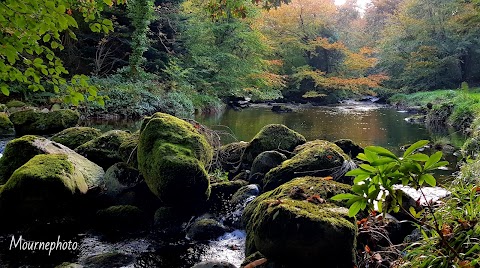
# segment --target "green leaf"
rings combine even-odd
[[[381,158],[376,160],[371,163],[371,166],[379,166],[387,164],[394,162],[396,162],[396,160],[388,157],[386,158]]]
[[[351,170],[346,173],[345,176],[353,176],[364,175],[368,175],[372,174],[372,173],[366,170],[361,168],[356,168],[358,169]]]
[[[375,173],[377,172],[376,168],[375,168],[370,165],[366,164],[362,164],[359,166],[362,170],[363,169],[370,172]]]
[[[10,92],[7,85],[3,84],[0,86],[1,93],[2,92],[4,95],[9,96]]]
[[[398,157],[390,151],[382,147],[376,146],[369,146],[365,148],[368,149],[368,150],[378,154],[378,155],[392,158],[398,160]]]
[[[343,194],[338,194],[332,197],[331,200],[336,201],[338,201],[350,199],[357,197],[359,196],[349,193],[345,193]]]
[[[447,161],[441,161],[439,162],[435,164],[434,164],[427,169],[428,170],[432,170],[436,169],[440,167],[446,166],[450,163]]]
[[[440,160],[442,156],[442,152],[440,151],[438,151],[433,154],[432,154],[426,163],[425,162],[424,169],[428,170],[429,168],[435,164]]]
[[[366,202],[358,201],[352,204],[349,209],[348,214],[349,217],[354,217],[360,210],[364,205],[365,204],[366,206]]]
[[[413,144],[404,152],[403,156],[404,158],[408,156],[415,151],[415,150],[420,148],[428,144],[430,142],[427,140],[421,140],[419,141],[418,141]]]
[[[429,157],[428,155],[422,153],[418,153],[416,154],[410,155],[404,158],[413,160],[417,161],[421,161],[423,162],[428,161]]]
[[[49,42],[51,38],[51,35],[49,34],[45,34],[43,37],[43,41],[45,42]]]
[[[414,218],[417,218],[417,214],[416,210],[412,207],[411,208],[410,206],[409,211]]]
[[[360,182],[365,180],[369,178],[371,176],[368,174],[360,174],[362,175],[357,175],[354,180],[354,184],[358,184]]]
[[[113,1],[111,0],[103,0],[103,1],[106,5],[111,6],[113,5]]]
[[[436,181],[434,177],[430,174],[423,174],[420,179],[422,179],[428,184],[433,187],[437,186],[436,185]]]

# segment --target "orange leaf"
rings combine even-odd
[[[326,176],[328,177],[324,177],[323,180],[328,180],[326,181],[330,180],[333,180],[333,177],[331,176]]]
[[[370,255],[371,251],[371,250],[368,245],[365,245],[365,252],[369,253]]]
[[[257,260],[256,260],[250,263],[243,268],[254,268],[267,262],[267,259],[266,258],[262,258]]]

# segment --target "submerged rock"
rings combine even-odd
[[[236,266],[230,263],[222,261],[207,261],[199,263],[198,263],[191,267],[192,268],[236,268]]]
[[[135,260],[134,256],[122,253],[116,252],[111,252],[109,253],[105,253],[89,257],[84,260],[81,264],[88,268],[102,268],[119,267],[123,267],[128,266],[133,264]]]
[[[190,208],[200,206],[206,203],[210,195],[210,185],[208,175],[205,170],[205,165],[208,165],[212,159],[213,152],[212,148],[203,136],[192,125],[187,122],[170,115],[161,113],[157,113],[152,116],[146,118],[142,124],[137,153],[138,159],[139,169],[144,176],[145,180],[151,191],[167,205],[177,207]]]
[[[14,126],[12,122],[10,120],[7,114],[3,112],[0,112],[0,136],[7,136],[14,135],[15,133]]]
[[[19,111],[11,114],[10,119],[14,125],[17,136],[20,136],[30,134],[41,134],[39,135],[54,134],[67,128],[74,127],[78,122],[80,115],[77,111],[69,110],[60,110],[48,112],[43,112],[30,109],[29,110]]]
[[[303,144],[307,141],[304,136],[294,131],[283,125],[279,124],[272,124],[266,126],[261,129],[259,133],[251,140],[248,146],[247,146],[243,155],[242,162],[247,164],[251,164],[257,156],[261,153],[266,151],[277,150],[282,150],[290,152],[294,150],[296,146]]]
[[[309,175],[316,176],[331,176],[336,180],[349,170],[349,166],[345,164],[351,161],[349,157],[335,144],[327,141],[317,140],[300,146],[295,149],[296,155],[290,159],[285,161],[279,166],[269,171],[265,176],[263,180],[264,190],[266,191],[271,190],[295,178]]]
[[[101,131],[95,128],[87,127],[71,127],[73,128],[68,128],[52,136],[51,140],[62,144],[72,149],[74,149],[79,146],[83,144],[100,136],[101,135]]]
[[[227,232],[227,228],[222,224],[216,220],[208,218],[202,218],[195,221],[189,229],[187,233],[188,238],[198,241],[208,240],[217,238]]]
[[[293,180],[273,190],[260,195],[246,207],[243,216],[247,231],[246,252],[247,256],[257,251],[264,255],[269,260],[292,267],[316,267],[319,263],[324,267],[352,267],[355,259],[354,250],[356,246],[357,229],[355,219],[348,217],[348,209],[337,205],[345,205],[341,203],[331,203],[329,198],[336,194],[349,192],[351,187],[347,185],[314,177],[306,177]]]
[[[105,169],[109,168],[112,165],[119,162],[122,162],[122,158],[119,152],[119,148],[122,143],[128,139],[131,135],[130,133],[125,131],[119,130],[111,130],[94,139],[87,142],[81,145],[75,149],[75,151],[101,166]]]

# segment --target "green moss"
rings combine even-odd
[[[264,188],[266,191],[271,190],[292,179],[303,175],[326,176],[334,176],[342,167],[345,161],[349,160],[349,157],[336,145],[327,141],[317,140],[300,146],[295,149],[296,155],[290,159],[286,160],[279,166],[270,170],[265,176],[263,180]]]
[[[86,193],[88,189],[87,184],[83,176],[74,166],[69,160],[67,155],[58,155],[51,154],[47,155],[36,155],[25,164],[16,170],[4,186],[1,197],[2,208],[15,213],[21,213],[25,216],[41,216],[53,214],[60,215],[75,194]]]
[[[246,248],[246,256],[258,250],[270,260],[281,263],[290,264],[293,260],[302,265],[314,265],[320,263],[326,267],[349,267],[354,259],[353,251],[355,247],[356,229],[355,220],[347,216],[348,208],[336,206],[343,203],[332,202],[328,199],[337,194],[351,191],[351,186],[314,177],[305,177],[293,180],[272,191],[266,192],[247,205],[243,215],[243,220],[246,224],[247,235]],[[318,195],[327,201],[320,204],[308,202],[305,198]],[[304,196],[294,196],[293,191],[297,192],[300,188]]]
[[[74,149],[79,146],[83,144],[100,136],[101,135],[101,131],[95,128],[87,127],[71,127],[73,128],[68,128],[52,136],[51,140],[62,144],[72,149]]]
[[[14,126],[12,122],[10,120],[8,116],[5,112],[0,112],[0,135],[13,135],[14,133]]]
[[[83,144],[75,149],[76,152],[84,156],[88,159],[96,163],[105,169],[118,162],[122,162],[122,158],[119,152],[119,148],[121,144],[127,140],[131,135],[130,133],[125,131],[119,130],[111,130],[94,139]]]
[[[141,226],[145,225],[145,217],[144,212],[135,206],[129,205],[119,205],[117,206],[112,206],[106,209],[98,210],[97,215],[98,223],[100,228],[106,228],[110,231],[124,231],[122,230],[131,231],[136,230]]]
[[[258,156],[261,152],[279,149],[289,151],[293,151],[295,147],[306,142],[306,139],[300,134],[294,131],[283,125],[279,124],[273,124],[265,126],[261,129],[259,133],[251,140],[248,146],[247,146],[243,155],[242,161],[245,163],[251,164],[257,155]]]
[[[159,197],[162,201],[169,205],[176,206],[184,206],[191,207],[191,204],[204,203],[208,198],[210,194],[210,188],[208,176],[205,170],[205,165],[209,164],[212,158],[213,150],[204,137],[190,124],[182,120],[170,115],[160,113],[156,113],[151,117],[146,118],[142,125],[138,146],[137,157],[140,171],[144,176],[147,184],[153,193]]]
[[[133,134],[123,142],[122,143],[119,148],[119,153],[123,161],[133,168],[138,168],[137,151],[138,141],[140,134],[139,132],[136,132]]]
[[[36,155],[45,153],[41,149],[31,144],[36,140],[41,137],[31,135],[27,135],[20,138],[15,139],[11,141],[7,144],[3,153],[3,157],[0,158],[0,183],[5,183],[10,177],[16,169],[23,165]]]
[[[24,102],[16,100],[13,100],[6,103],[6,105],[7,108],[13,108],[24,107],[27,105]]]
[[[43,135],[56,133],[65,129],[76,125],[80,117],[79,113],[77,111],[69,110],[59,110],[46,113],[29,109],[30,110],[19,111],[11,114],[10,119],[15,127],[16,135],[20,136],[28,134],[39,134]]]

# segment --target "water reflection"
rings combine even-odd
[[[430,139],[428,131],[422,126],[410,124],[404,120],[408,115],[387,107],[372,105],[348,106],[343,105],[332,107],[310,107],[298,108],[292,113],[279,114],[271,112],[269,107],[255,107],[240,111],[228,110],[224,113],[216,116],[199,116],[195,119],[211,128],[224,130],[228,127],[238,140],[248,141],[264,126],[268,124],[283,124],[301,133],[309,140],[317,139],[334,140],[345,138],[354,140],[362,146],[379,145],[395,150],[400,146],[422,139]],[[229,137],[225,137],[224,144],[234,140]]]

